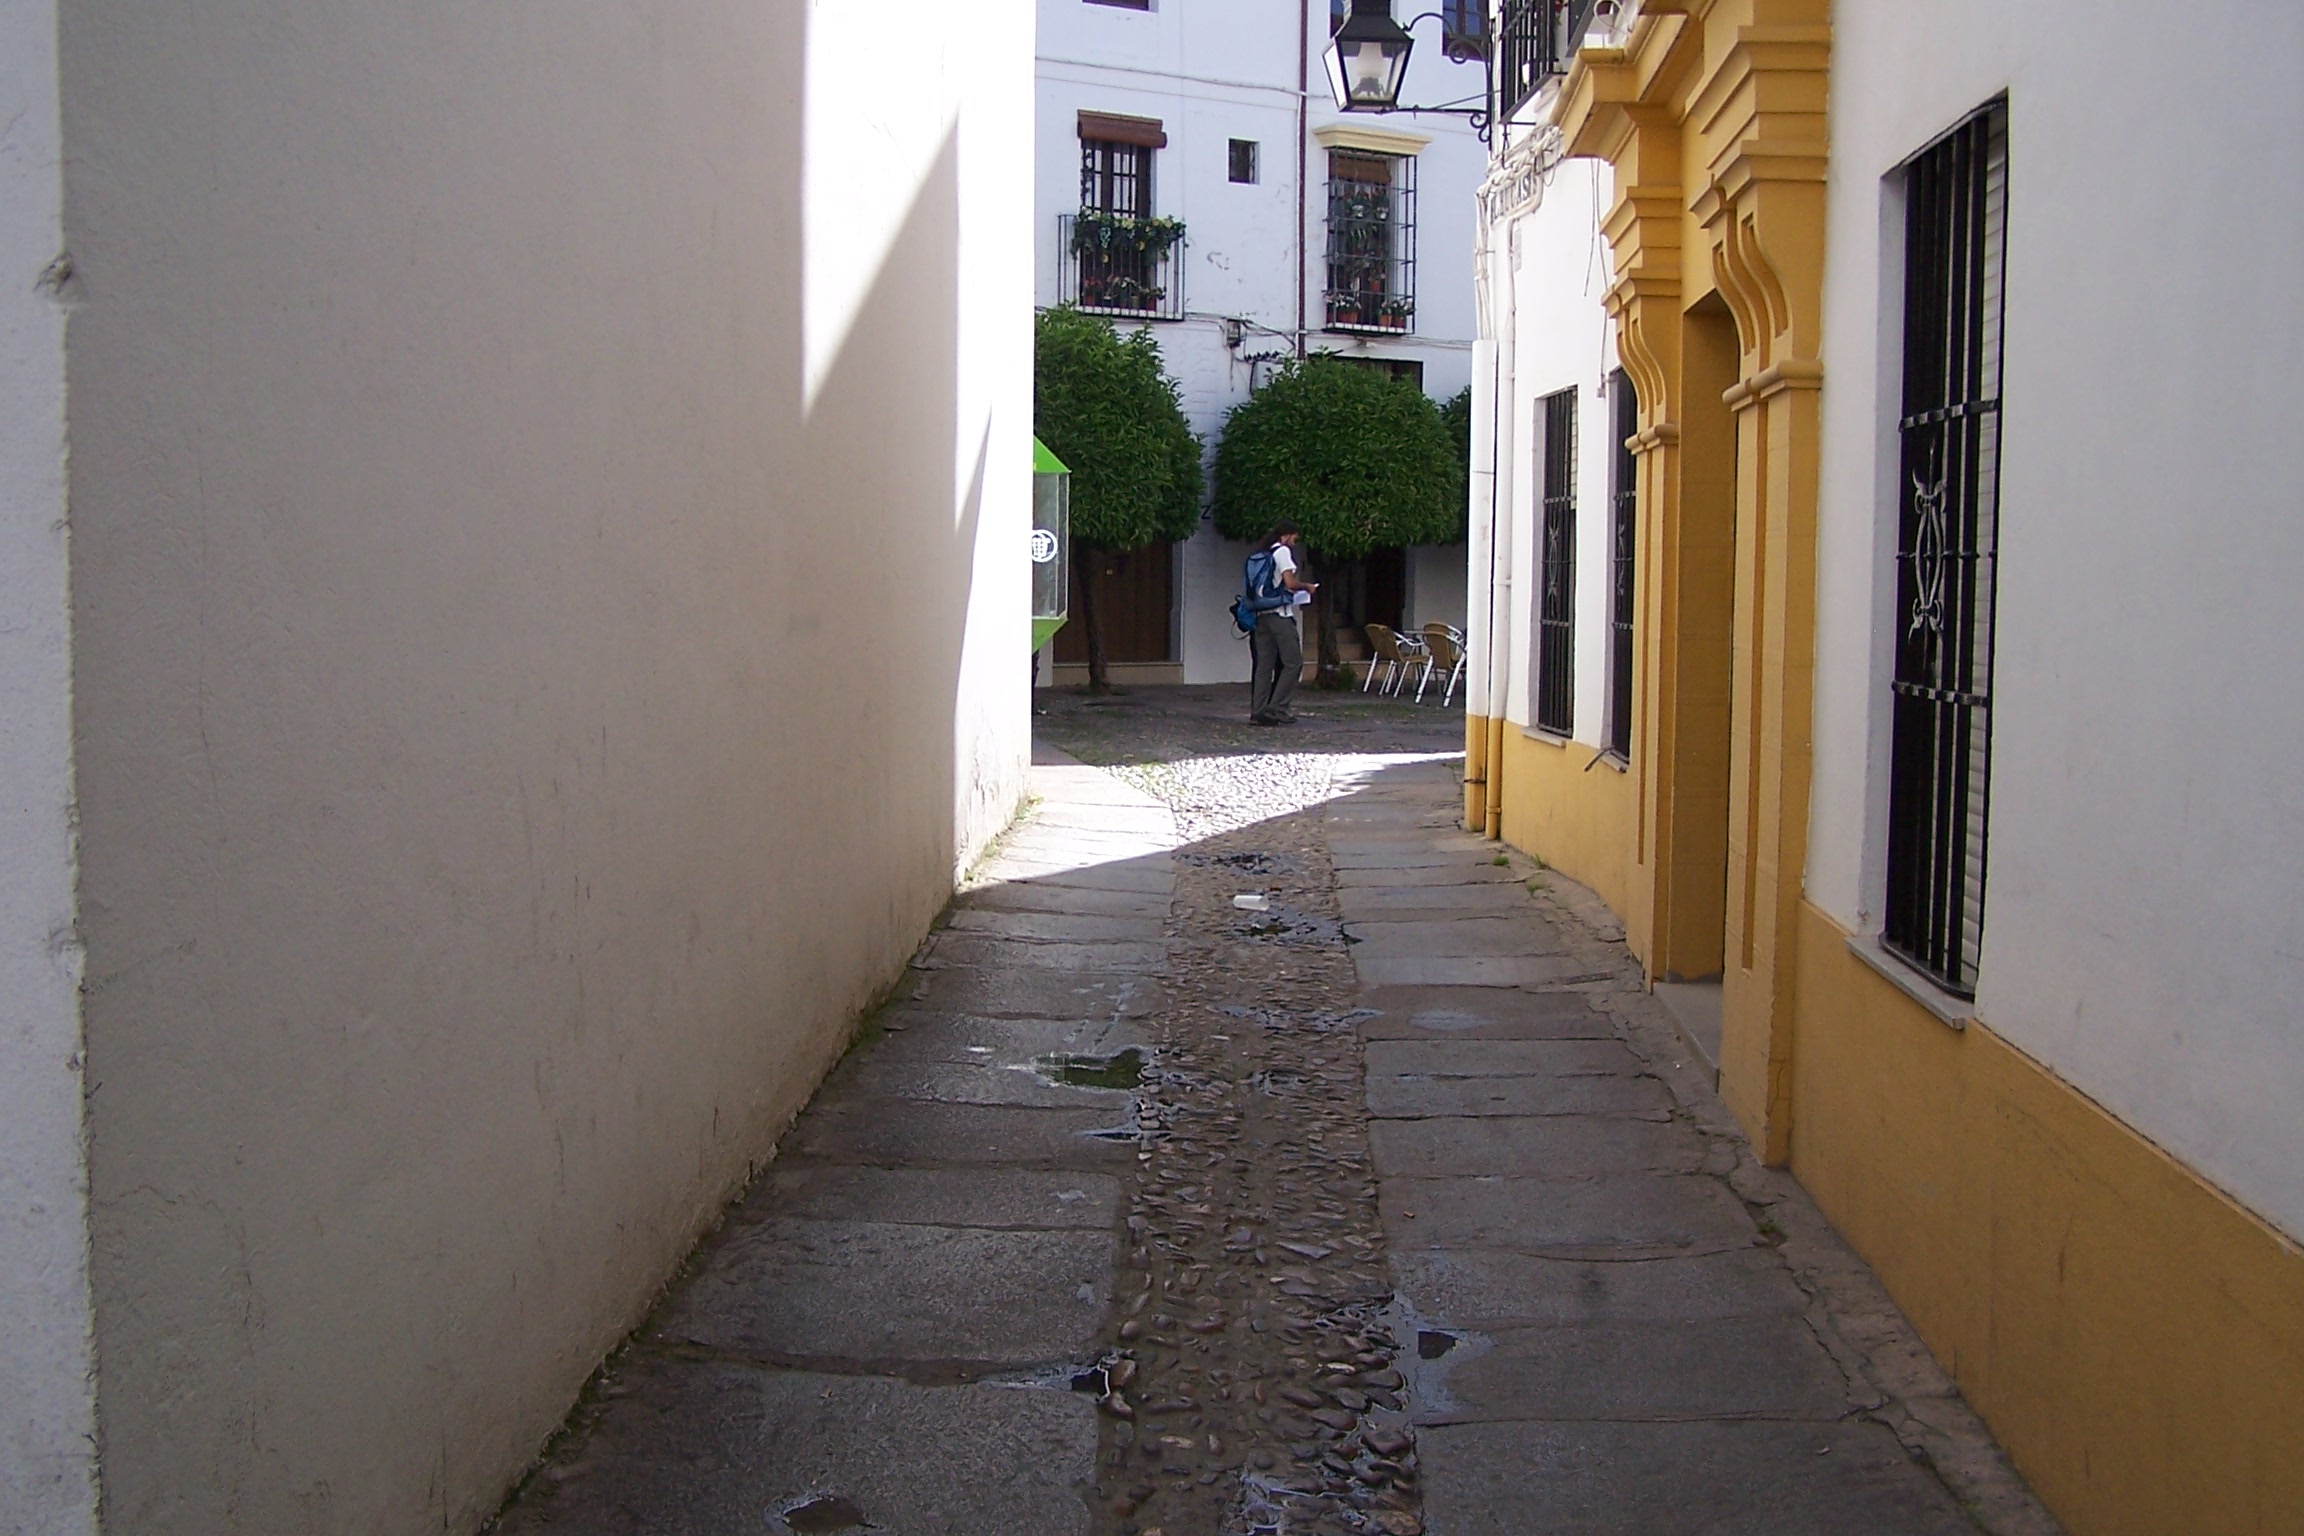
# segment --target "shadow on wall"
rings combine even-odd
[[[1024,748],[1023,668],[962,669],[986,466],[1019,448],[960,415],[959,153],[949,132],[812,410],[801,398],[802,7],[583,5],[586,15],[443,12],[398,1],[285,24],[149,6],[65,12],[68,231],[88,296],[71,323],[73,586],[98,1372],[107,1527],[142,1532],[471,1530],[838,1055],[855,1011],[896,975],[951,887],[957,720],[1005,688]]]

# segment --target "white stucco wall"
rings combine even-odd
[[[1577,390],[1575,489],[1577,504],[1574,592],[1574,741],[1597,745],[1605,741],[1609,650],[1608,614],[1612,536],[1609,484],[1612,417],[1605,384],[1616,363],[1613,330],[1600,301],[1610,276],[1595,213],[1608,196],[1608,167],[1591,160],[1566,160],[1552,168],[1540,203],[1496,230],[1500,259],[1512,263],[1512,280],[1497,287],[1497,302],[1511,311],[1497,323],[1513,337],[1505,392],[1509,439],[1496,475],[1510,515],[1511,618],[1501,637],[1508,677],[1506,720],[1525,728],[1535,721],[1537,604],[1540,598],[1541,494],[1545,450],[1543,400],[1561,389]],[[1486,395],[1478,395],[1475,414],[1487,409]]]
[[[1807,893],[1826,912],[1860,932],[1879,928],[1889,733],[1885,694],[1893,585],[1898,231],[1886,214],[1882,179],[1944,129],[2002,90],[2009,98],[2009,223],[1990,847],[1977,1011],[1990,1025],[2295,1237],[2304,1229],[2304,1037],[2294,1022],[2304,963],[2296,874],[2304,865],[2304,711],[2298,700],[2295,586],[2304,568],[2304,443],[2295,430],[2304,342],[2304,205],[2272,166],[2304,139],[2304,12],[2283,5],[2213,5],[2170,18],[2141,0],[2006,7],[1961,0],[1927,8],[1854,0],[1835,9],[1815,764]],[[2148,104],[2106,95],[2104,81],[2148,78]]]
[[[0,1530],[31,1536],[78,1536],[94,1530],[94,1406],[83,1139],[78,937],[75,911],[64,407],[64,323],[73,288],[55,264],[64,251],[56,6],[34,0],[0,9],[0,100],[8,103],[0,143],[0,1384]]]
[[[99,1381],[107,1528],[141,1533],[470,1531],[839,1052],[855,1011],[897,975],[973,846],[1008,813],[1026,761],[1031,23],[1029,3],[880,5],[863,40],[843,0],[574,0],[541,12],[380,0],[354,7],[130,1],[64,17],[65,222],[83,289],[70,329],[74,653]],[[61,569],[12,504],[8,536]]]
[[[1225,416],[1264,376],[1247,358],[1294,355],[1299,11],[1294,4],[1242,7],[1233,0],[1165,0],[1147,12],[1070,0],[1039,0],[1038,118],[1035,181],[1035,302],[1053,305],[1059,297],[1058,219],[1079,207],[1078,113],[1084,110],[1159,119],[1170,142],[1156,154],[1155,211],[1186,222],[1185,319],[1152,326],[1190,424],[1212,454]],[[1345,118],[1331,103],[1318,55],[1327,42],[1327,5],[1311,6],[1308,133],[1343,120],[1432,136],[1418,158],[1417,319],[1413,337],[1372,339],[1320,331],[1326,209],[1326,150],[1306,140],[1306,299],[1310,349],[1423,362],[1426,393],[1442,401],[1469,383],[1474,318],[1471,271],[1473,197],[1485,164],[1483,149],[1462,119],[1438,117]],[[1246,682],[1249,656],[1227,616],[1246,551],[1205,526],[1178,554],[1178,660],[1188,683]],[[1436,27],[1420,26],[1404,100],[1449,101],[1479,94],[1478,66],[1449,64],[1440,54]],[[1254,185],[1229,182],[1227,155],[1233,137],[1260,144],[1260,175]],[[1464,611],[1441,595],[1418,614],[1461,623]],[[1241,346],[1226,345],[1226,318],[1248,322]],[[1443,576],[1431,582],[1436,594],[1452,590]],[[1431,567],[1420,553],[1418,580]]]

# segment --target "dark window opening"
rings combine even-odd
[[[1981,937],[1986,856],[2000,426],[2002,278],[2006,192],[2005,107],[1995,104],[1910,162],[1904,177],[1906,231],[1898,531],[1886,903],[1883,943],[1959,996],[1973,996]]]
[[[1152,214],[1152,146],[1083,137],[1080,206],[1087,211],[1143,218]]]
[[[1253,184],[1258,181],[1258,145],[1255,141],[1232,139],[1228,141],[1228,175],[1232,183]]]
[[[1535,722],[1539,729],[1565,736],[1573,734],[1573,647],[1576,498],[1575,475],[1577,393],[1573,388],[1547,396],[1539,403],[1544,422],[1542,500],[1538,582],[1538,630]]]
[[[1609,391],[1612,418],[1611,487],[1612,536],[1610,610],[1610,697],[1607,744],[1610,751],[1628,760],[1632,742],[1637,525],[1637,456],[1629,444],[1639,429],[1637,394],[1627,374],[1619,369],[1610,376]]]
[[[1326,326],[1332,330],[1405,333],[1414,329],[1415,158],[1335,149],[1329,157],[1329,208],[1327,249]]]
[[[1151,10],[1151,0],[1086,0],[1086,3],[1117,8],[1123,8],[1147,11]]]
[[[1444,53],[1452,61],[1459,62],[1486,57],[1488,52],[1488,0],[1443,0],[1440,10]]]

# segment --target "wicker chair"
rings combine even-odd
[[[1434,668],[1444,671],[1446,675],[1442,700],[1443,709],[1448,706],[1464,674],[1466,666],[1465,635],[1453,626],[1438,621],[1423,625],[1424,642],[1431,658],[1423,680],[1419,683],[1417,702],[1421,702],[1425,682],[1429,682]]]

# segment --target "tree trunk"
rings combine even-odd
[[[1088,691],[1094,695],[1110,692],[1108,663],[1102,619],[1096,596],[1095,568],[1100,562],[1103,551],[1075,539],[1073,546],[1074,582],[1081,611],[1088,659],[1089,676]]]
[[[1335,689],[1349,686],[1350,678],[1343,670],[1338,643],[1338,605],[1346,601],[1349,587],[1349,567],[1341,564],[1332,569],[1324,565],[1320,573],[1320,589],[1313,604],[1316,627],[1316,665],[1314,687],[1321,689]]]

